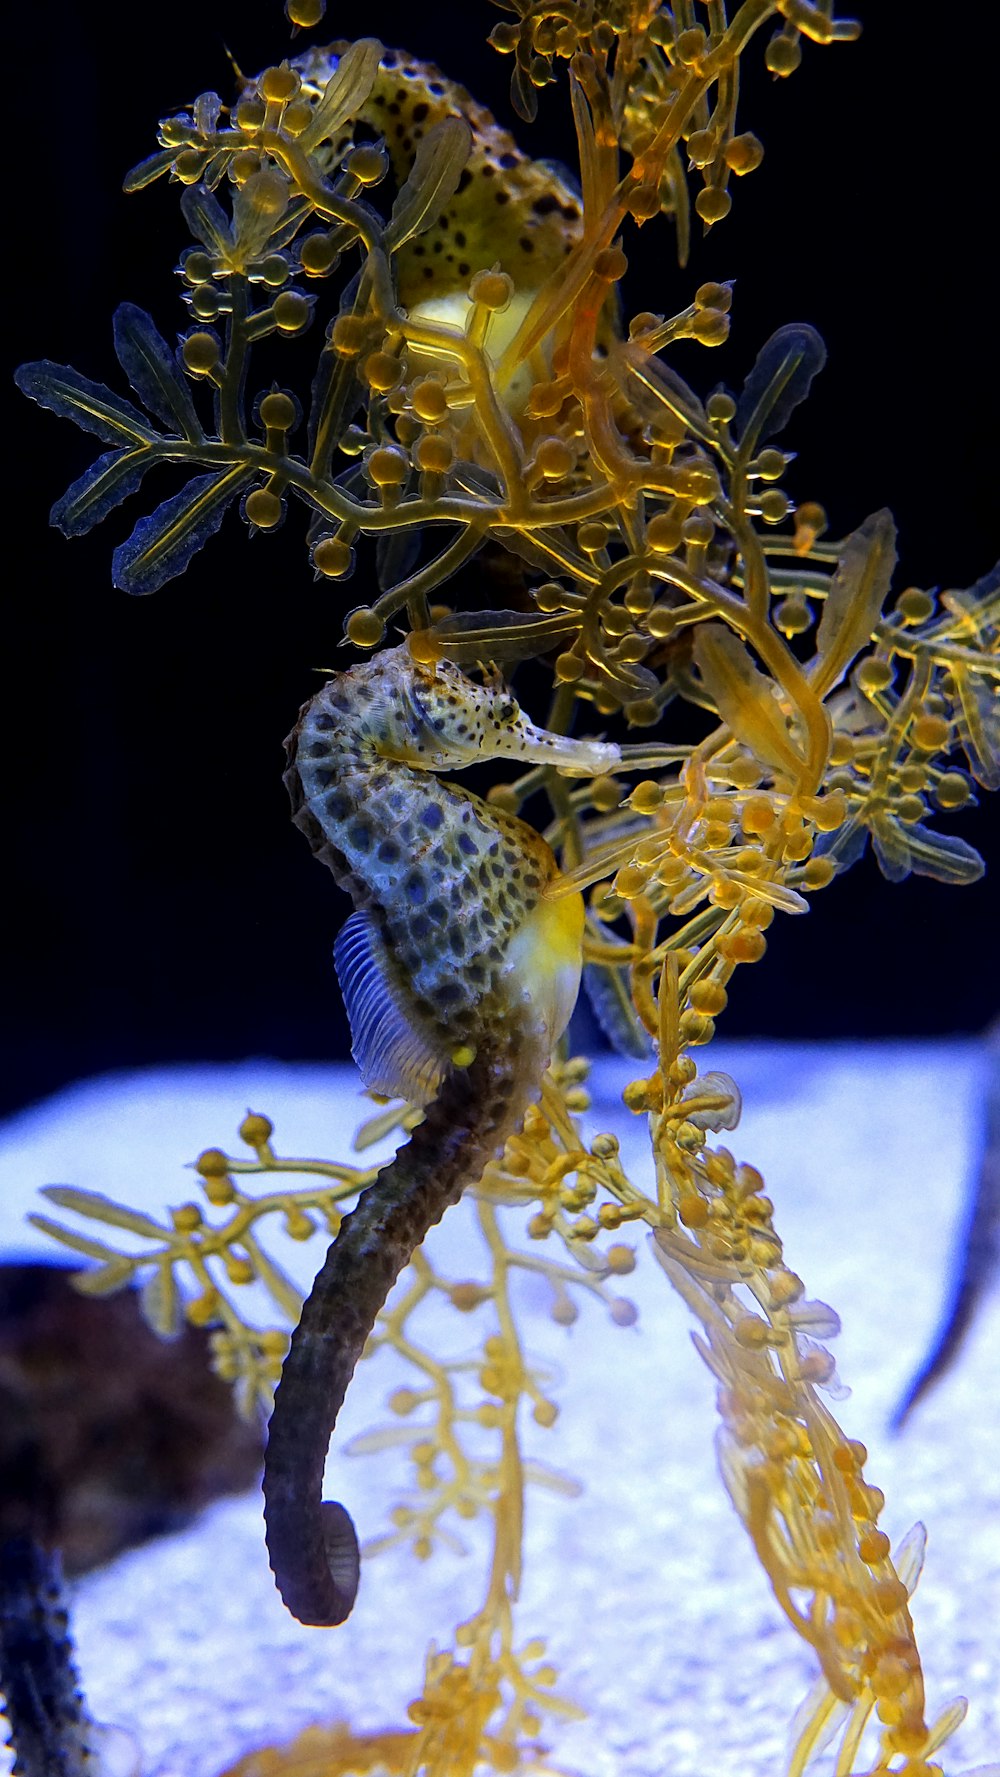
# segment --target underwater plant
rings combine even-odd
[[[21,389],[110,447],[54,505],[53,523],[75,537],[139,494],[151,469],[173,470],[177,488],[137,522],[114,556],[115,585],[145,595],[183,573],[235,506],[253,536],[305,513],[306,568],[340,595],[338,622],[360,662],[334,675],[306,713],[294,760],[298,822],[359,903],[337,951],[357,1055],[368,1088],[395,1099],[362,1129],[359,1145],[397,1128],[412,1139],[385,1171],[276,1154],[269,1119],[253,1112],[240,1126],[251,1160],[208,1147],[195,1163],[207,1204],[182,1204],[167,1223],[73,1187],[50,1187],[50,1202],[147,1242],[128,1254],[41,1216],[35,1222],[92,1262],[79,1287],[109,1291],[139,1279],[150,1323],[167,1334],[180,1316],[215,1329],[216,1360],[249,1411],[269,1405],[302,1303],[257,1231],[273,1215],[295,1239],[326,1229],[339,1290],[368,1288],[367,1319],[332,1339],[343,1388],[362,1346],[391,1345],[415,1373],[360,1449],[405,1445],[416,1483],[385,1538],[428,1556],[456,1518],[486,1517],[494,1546],[481,1609],[429,1658],[409,1729],[388,1732],[374,1750],[388,1770],[459,1773],[526,1765],[545,1712],[570,1712],[539,1638],[515,1639],[525,1483],[561,1483],[522,1454],[522,1420],[553,1426],[558,1406],[526,1355],[510,1280],[526,1269],[548,1278],[558,1316],[572,1318],[574,1292],[595,1293],[620,1325],[635,1315],[611,1283],[635,1264],[617,1232],[635,1222],[698,1323],[697,1345],[718,1383],[722,1475],[783,1612],[816,1654],[820,1676],[798,1719],[790,1777],[837,1731],[837,1777],[859,1766],[937,1777],[936,1753],[965,1713],[960,1700],[929,1721],[908,1599],[921,1569],[922,1532],[891,1551],[863,1450],[833,1418],[835,1316],[787,1265],[761,1175],[712,1138],[737,1127],[739,1087],[695,1057],[712,1039],[736,970],[763,959],[775,914],[800,913],[871,845],[884,875],[971,883],[983,866],[948,819],[1000,776],[997,692],[1000,574],[994,568],[966,591],[893,590],[895,525],[884,509],[832,539],[821,507],[786,493],[784,436],[826,355],[809,325],[780,326],[739,390],[698,395],[670,361],[678,341],[718,346],[729,333],[732,286],[702,283],[674,313],[623,312],[629,244],[639,229],[673,230],[682,266],[693,227],[718,225],[763,149],[738,116],[740,58],[766,28],[765,65],[777,79],[795,71],[803,37],[829,47],[858,28],[803,0],[653,4],[511,4],[490,41],[512,60],[512,106],[527,126],[550,84],[569,85],[580,181],[534,158],[441,71],[370,39],[306,51],[162,121],[159,150],[128,177],[129,190],[171,177],[193,240],[179,266],[188,319],[175,350],[134,303],[118,308],[114,346],[135,400],[48,361],[22,367]],[[276,1573],[289,1575],[295,1509],[313,1506],[332,1416],[329,1360],[300,1357],[332,1298],[326,1284],[307,1309],[276,1441]],[[650,1129],[651,1182],[626,1177],[614,1133],[584,1134],[586,1062],[553,1048],[581,971],[599,1024],[638,1067],[623,1102]],[[481,1278],[447,1278],[414,1246],[433,1206],[402,1250],[364,1222],[416,1150],[440,1186],[436,1212],[464,1185],[488,1255]],[[415,1316],[433,1294],[485,1327],[477,1364],[423,1343]],[[481,803],[436,778],[480,753],[514,762]],[[469,1140],[508,1046],[526,1073],[513,1108]],[[349,1612],[358,1567],[343,1513],[335,1532],[333,1622]],[[311,1523],[285,1596],[322,1586],[325,1519]],[[378,729],[363,788],[339,738],[359,704]],[[358,807],[382,808],[419,824],[393,856]],[[256,1279],[284,1324],[259,1327],[243,1312],[238,1288]],[[443,955],[466,995],[455,1023],[428,977]],[[450,582],[477,556],[486,563],[477,595],[449,605]],[[297,339],[315,344],[305,382],[282,363]],[[527,1211],[528,1249],[511,1243],[503,1205]],[[524,720],[505,683],[516,673],[541,726]],[[577,724],[613,730],[611,742],[574,739]],[[410,1258],[401,1292],[382,1306],[396,1268]],[[325,1768],[357,1769],[346,1741]]]

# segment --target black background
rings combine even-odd
[[[5,434],[12,448],[4,476],[8,586],[3,710],[10,724],[5,992],[10,1038],[1,1081],[6,1105],[17,1105],[85,1072],[175,1058],[336,1056],[347,1049],[329,951],[345,908],[287,820],[280,742],[323,666],[336,665],[341,610],[365,598],[363,570],[347,589],[311,581],[299,508],[279,535],[248,541],[234,515],[183,577],[149,599],[130,599],[110,586],[110,552],[138,516],[138,501],[72,544],[47,529],[47,508],[102,446],[12,394]],[[830,363],[783,441],[800,452],[788,484],[797,498],[823,500],[837,535],[885,503],[901,526],[900,584],[965,586],[997,555],[997,305],[991,242],[990,56],[969,38],[952,67],[938,37],[908,29],[906,7],[870,7],[860,44],[805,49],[803,68],[786,83],[763,73],[763,39],[746,56],[741,121],[765,141],[764,167],[736,186],[733,216],[696,243],[687,273],[677,273],[666,227],[629,238],[628,306],[673,312],[703,279],[737,277],[732,341],[714,354],[686,345],[673,362],[699,389],[739,384],[768,333],[787,320],[810,320],[827,339]],[[111,349],[111,312],[125,297],[149,308],[167,335],[184,323],[172,269],[186,240],[174,186],[123,197],[122,173],[153,149],[155,122],[206,88],[233,93],[224,44],[248,72],[281,58],[290,43],[279,0],[152,0],[146,5],[58,3],[16,10],[14,68],[5,88],[9,363],[47,355],[124,389]],[[994,861],[994,875],[963,891],[915,878],[893,888],[868,859],[817,899],[810,917],[775,921],[766,962],[736,975],[723,1031],[798,1038],[978,1030],[996,1010],[997,814],[987,800],[947,823]],[[366,32],[439,62],[509,123],[508,63],[483,44],[499,14],[486,4],[408,8],[376,0],[364,12],[332,6],[323,27],[295,44]],[[541,155],[572,158],[565,91],[552,89],[535,130],[516,126],[522,145]]]

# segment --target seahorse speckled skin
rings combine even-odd
[[[0,1721],[0,1732],[13,1755],[13,1777],[138,1777],[139,1763],[136,1745],[124,1731],[93,1723],[84,1701],[75,1662],[59,1559],[29,1534],[11,1536],[0,1542],[0,1686],[6,1722]]]
[[[611,770],[621,757],[613,744],[571,740],[534,727],[503,688],[477,686],[450,664],[418,665],[404,644],[333,678],[303,711],[288,746],[293,819],[356,904],[334,950],[358,1064],[368,1087],[427,1104],[425,1119],[343,1222],[303,1310],[282,1372],[269,1431],[264,1487],[269,1559],[285,1604],[300,1621],[321,1626],[342,1622],[351,1610],[358,1585],[359,1551],[353,1524],[343,1506],[321,1500],[328,1442],[353,1371],[392,1283],[428,1230],[484,1169],[519,1126],[574,1005],[580,977],[583,907],[578,894],[551,895],[559,873],[550,848],[532,828],[434,775],[495,755],[547,763],[571,774]]]
[[[395,259],[401,302],[426,313],[430,303],[459,291],[464,295],[474,274],[497,263],[513,277],[517,290],[538,289],[582,234],[582,205],[578,194],[552,164],[529,159],[483,105],[436,67],[399,50],[387,49],[382,55],[373,90],[350,127],[330,146],[331,164],[339,164],[360,126],[385,140],[396,184],[401,186],[409,174],[420,139],[445,118],[462,117],[471,127],[472,149],[455,194],[433,226],[405,246]],[[308,52],[293,63],[308,92],[323,92],[348,44],[337,42]]]

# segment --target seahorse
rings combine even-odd
[[[0,1540],[0,1692],[8,1729],[6,1744],[13,1753],[13,1777],[138,1777],[139,1764],[136,1743],[123,1730],[93,1723],[84,1701],[74,1658],[59,1559],[27,1533]]]
[[[570,739],[534,726],[500,684],[481,687],[447,662],[421,665],[404,644],[333,677],[304,709],[287,745],[293,820],[356,903],[333,952],[359,1068],[367,1087],[426,1106],[424,1120],[342,1223],[305,1305],[283,1367],[270,1423],[264,1477],[267,1547],[278,1588],[289,1611],[305,1624],[343,1623],[353,1607],[359,1579],[359,1544],[352,1520],[342,1504],[322,1501],[323,1470],[332,1431],[357,1361],[390,1288],[423,1237],[517,1131],[575,1003],[581,971],[583,904],[577,893],[552,894],[560,875],[549,845],[529,825],[435,775],[498,756],[545,763],[571,775],[605,773],[621,760],[613,743]]]

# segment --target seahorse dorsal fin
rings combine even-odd
[[[412,1103],[425,1104],[436,1095],[446,1062],[406,1012],[383,938],[371,913],[358,910],[347,920],[334,945],[334,961],[352,1032],[352,1053],[367,1087],[390,1097],[403,1097]]]

